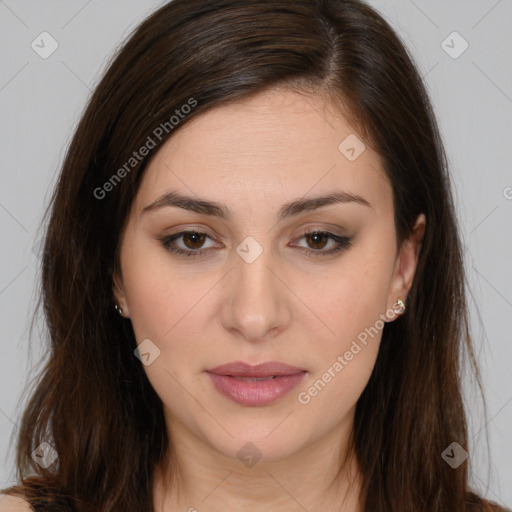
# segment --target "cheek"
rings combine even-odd
[[[132,276],[130,284],[127,288],[130,297],[129,308],[131,319],[137,339],[150,338],[155,339],[162,348],[177,338],[182,342],[193,344],[195,340],[200,339],[201,327],[201,322],[199,318],[202,308],[202,298],[209,287],[204,283],[194,279],[189,280],[177,279],[171,275],[161,274],[156,275],[144,272]]]
[[[335,352],[329,360],[329,364],[318,374],[312,376],[298,394],[297,400],[307,418],[319,418],[323,425],[334,425],[347,415],[352,410],[366,387],[376,361],[380,339],[378,334],[371,342],[365,346],[357,341],[348,345],[345,352],[339,351]],[[351,354],[351,359],[347,358],[348,354]]]
[[[326,327],[322,330],[322,334],[315,344],[315,360],[314,371],[301,390],[303,394],[298,397],[298,402],[308,408],[312,415],[316,410],[326,422],[335,421],[346,414],[355,404],[366,386],[374,367],[378,353],[382,332],[385,325],[382,315],[386,312],[388,291],[393,264],[392,257],[382,258],[378,254],[386,254],[377,250],[385,245],[386,239],[382,239],[381,244],[374,243],[375,249],[354,251],[332,274],[329,280],[322,279],[323,287],[316,287],[310,296]],[[389,246],[387,254],[392,254],[393,247]]]
[[[324,329],[323,339],[329,353],[334,349],[341,349],[348,343],[366,329],[374,326],[386,309],[393,263],[390,257],[383,258],[373,251],[365,252],[363,248],[350,254],[347,253],[337,266],[332,268],[329,272],[315,279],[303,277],[299,293],[323,321]]]
[[[170,258],[159,248],[151,247],[144,251],[132,250],[127,244],[126,251],[127,256],[123,265],[124,282],[132,326],[138,343],[148,339],[158,347],[158,355],[151,364],[144,366],[144,370],[154,389],[163,402],[174,410],[187,409],[190,405],[181,383],[187,382],[191,369],[197,366],[197,358],[201,351],[200,345],[204,328],[201,319],[201,298],[211,286],[203,280],[180,274],[170,264]]]
[[[337,284],[318,298],[317,307],[326,326],[321,337],[314,344],[314,369],[297,398],[299,403],[305,407],[309,416],[313,417],[319,415],[325,424],[334,423],[347,414],[356,403],[367,384],[375,364],[385,323],[381,317],[385,312],[387,280],[382,278],[383,273],[373,272],[358,263],[353,266],[362,272],[347,272],[332,279]]]
[[[162,248],[156,245],[160,242],[141,242],[135,237],[127,235],[122,259],[124,283],[130,318],[138,341],[148,338],[160,343],[167,333],[171,332],[179,320],[192,307],[191,300],[194,295],[192,286],[188,288],[190,293],[184,293],[186,284],[181,281],[175,274],[175,270],[170,266],[170,259]]]

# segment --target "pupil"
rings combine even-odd
[[[194,245],[198,245],[200,246],[205,242],[202,240],[204,237],[204,235],[197,233],[188,233],[184,235],[184,240],[187,246],[191,245],[193,246],[188,248],[199,248]],[[192,239],[192,240],[191,244],[187,243],[187,239]]]
[[[311,235],[308,237],[314,239],[313,244],[316,244],[321,243],[318,239],[326,238],[325,234],[319,233],[315,233]],[[323,246],[319,248],[323,248],[326,245],[324,244],[320,244]],[[319,247],[316,247],[314,248],[318,248]]]
[[[197,233],[188,233],[184,235],[184,239],[186,244],[190,248],[198,248],[197,245],[200,246],[204,243],[204,235]],[[313,240],[311,244],[316,245],[320,244],[322,246],[314,248],[323,248],[325,245],[325,238],[326,238],[325,234],[319,233],[314,233],[308,236],[308,238]],[[186,241],[191,239],[192,240],[190,244]],[[324,239],[324,243],[322,245],[322,239]]]

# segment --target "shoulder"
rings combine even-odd
[[[28,502],[22,498],[9,495],[1,494],[0,492],[0,512],[34,512],[34,510]]]
[[[504,506],[500,505],[495,502],[486,499],[482,499],[481,501],[482,507],[478,510],[482,510],[482,512],[512,512],[511,508],[505,508]],[[1,509],[0,512],[2,512]]]

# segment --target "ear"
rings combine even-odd
[[[398,254],[388,296],[388,310],[396,309],[397,300],[400,299],[405,303],[409,292],[413,282],[426,225],[426,220],[425,216],[422,212],[417,218],[410,236],[403,242]],[[400,314],[396,312],[396,317]]]
[[[115,302],[122,311],[122,316],[128,319],[129,315],[129,311],[124,290],[124,285],[117,272],[113,272],[113,291]],[[117,284],[121,282],[121,285]]]

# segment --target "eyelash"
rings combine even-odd
[[[209,253],[215,249],[197,250],[184,250],[180,248],[172,246],[175,239],[178,239],[187,234],[205,235],[212,240],[214,239],[206,233],[193,230],[186,230],[166,237],[160,238],[162,245],[170,252],[179,255],[190,257],[198,257]],[[308,256],[314,255],[319,256],[329,255],[351,247],[352,243],[351,238],[336,235],[330,232],[313,230],[304,232],[298,239],[302,238],[308,235],[324,235],[338,244],[335,248],[327,251],[323,250],[306,249],[304,252]]]

